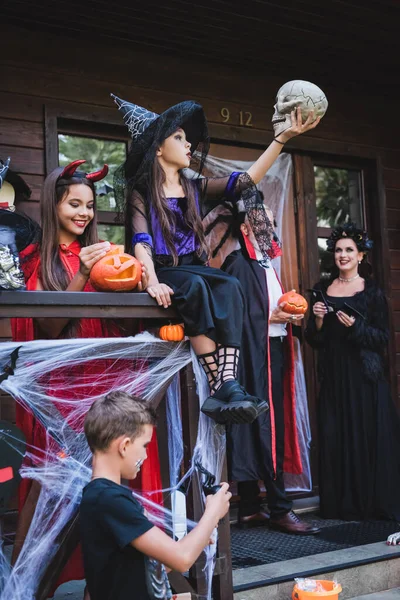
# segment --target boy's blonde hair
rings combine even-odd
[[[156,425],[156,414],[153,408],[148,405],[142,398],[130,395],[122,391],[114,391],[99,399],[93,403],[86,416],[84,424],[84,429],[87,441],[92,452],[106,450],[114,439],[124,435],[133,439],[139,436],[144,425]]]

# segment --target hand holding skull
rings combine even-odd
[[[274,114],[272,118],[275,139],[284,143],[293,137],[316,127],[328,108],[328,102],[324,93],[319,87],[310,82],[299,80],[286,82],[279,90],[277,94]]]
[[[310,111],[309,115],[304,123],[302,121],[302,115],[301,108],[297,107],[296,109],[292,111],[290,115],[291,121],[291,126],[278,136],[275,138],[284,143],[290,139],[296,136],[315,128],[319,124],[321,117],[314,118],[314,111]]]

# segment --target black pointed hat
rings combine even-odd
[[[163,141],[175,132],[178,128],[182,128],[185,132],[187,140],[191,143],[191,150],[192,154],[197,151],[201,151],[200,170],[203,166],[205,157],[208,151],[209,139],[207,121],[202,106],[194,101],[184,101],[169,108],[159,115],[136,104],[130,103],[112,94],[111,95],[123,115],[124,121],[132,137],[132,142],[124,169],[125,180],[131,183],[138,181],[149,172],[158,148]]]
[[[23,196],[27,199],[29,199],[32,193],[30,187],[26,183],[23,178],[10,168],[11,159],[9,157],[5,162],[0,159],[0,190],[5,180],[14,188],[16,198],[19,194]]]
[[[114,100],[123,116],[124,121],[134,141],[136,141],[144,132],[160,115],[159,115],[140,106],[123,100],[113,94],[111,96]]]
[[[14,212],[7,209],[0,208],[0,226],[1,242],[10,246],[13,252],[20,252],[30,245],[38,241],[41,235],[41,229],[38,223],[31,218],[26,214]]]
[[[0,190],[2,186],[8,171],[9,169],[10,159],[9,157],[5,163],[4,162],[0,160]]]

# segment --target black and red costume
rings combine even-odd
[[[291,510],[292,504],[286,496],[283,479],[283,472],[298,474],[302,473],[302,468],[297,431],[294,378],[294,354],[291,325],[287,326],[287,336],[283,338],[269,338],[269,321],[270,309],[265,268],[259,264],[251,244],[247,238],[241,250],[236,250],[227,257],[221,268],[239,280],[245,293],[246,300],[238,375],[239,382],[251,393],[269,399],[270,412],[259,416],[253,423],[239,426],[231,423],[227,429],[227,444],[230,479],[238,482],[238,492],[241,498],[240,507],[240,515],[244,516],[256,513],[260,510],[259,488],[258,481],[262,480],[266,487],[268,505],[272,516],[278,518]]]

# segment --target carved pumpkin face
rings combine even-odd
[[[183,340],[185,335],[184,333],[184,329],[181,325],[177,324],[178,325],[167,325],[160,328],[159,335],[162,340],[169,341],[173,341],[178,342]]]
[[[284,312],[291,314],[305,314],[308,308],[308,303],[306,299],[302,295],[298,294],[295,290],[293,290],[282,295],[278,302],[278,306],[285,305],[281,307]]]
[[[93,266],[90,275],[90,281],[95,289],[99,291],[131,291],[136,287],[141,279],[141,274],[142,268],[140,262],[136,259],[128,254],[121,252],[119,248],[114,248],[109,252]]]

